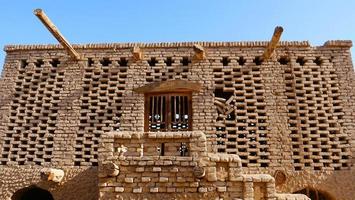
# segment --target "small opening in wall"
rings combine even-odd
[[[284,56],[283,56],[279,58],[278,61],[281,65],[287,65],[290,61],[290,59],[288,57]]]
[[[305,58],[303,57],[298,57],[296,60],[297,63],[299,63],[299,65],[304,66],[304,65],[306,62]]]
[[[268,167],[268,163],[261,163],[260,166],[263,167]]]
[[[155,57],[152,57],[148,62],[149,66],[155,66],[156,64],[157,63],[158,63]]]
[[[230,59],[227,57],[223,57],[221,63],[222,61],[223,66],[228,66],[230,62]]]
[[[188,63],[192,63],[191,62],[188,57],[183,57],[183,60],[182,58],[181,62],[183,66],[187,66],[190,64]]]
[[[316,65],[321,66],[323,62],[321,58],[320,57],[316,57],[316,60],[315,58],[314,63],[316,63]]]
[[[121,57],[123,58],[120,58],[119,63],[120,66],[127,66],[128,65],[128,61],[125,57]]]
[[[112,63],[113,62],[108,59],[110,58],[102,58],[104,59],[100,60],[101,65],[104,66],[110,66],[108,65]]]
[[[241,57],[238,59],[238,63],[241,67],[242,66],[246,63],[246,59],[243,58],[245,57]]]
[[[28,62],[24,59],[22,60],[21,61],[21,68],[25,68],[28,64]]]
[[[257,65],[261,65],[263,61],[263,59],[259,56],[258,56],[254,58],[253,62]]]
[[[42,67],[40,66],[44,64],[44,63],[42,59],[38,59],[35,63],[36,67],[39,67],[37,68]]]
[[[92,58],[88,58],[88,65],[89,67],[93,66],[94,62]]]
[[[165,61],[167,67],[168,66],[172,66],[173,61],[171,57],[167,57]]]
[[[59,59],[55,59],[57,58],[51,60],[53,61],[50,61],[50,64],[54,67],[58,67],[58,66],[60,63]]]

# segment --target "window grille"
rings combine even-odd
[[[191,118],[192,114],[191,109],[191,93],[168,93],[166,94],[150,94],[146,95],[145,114],[145,131],[157,132],[170,131],[186,131],[191,130]]]

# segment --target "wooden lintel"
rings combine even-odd
[[[133,89],[134,92],[141,93],[150,93],[169,92],[196,92],[201,90],[201,84],[199,83],[183,80],[171,80],[167,81],[159,82],[149,84],[138,88]]]
[[[193,48],[195,55],[194,53],[193,60],[202,60],[206,58],[204,57],[206,57],[204,48],[200,45],[196,44],[194,44]]]
[[[265,50],[262,57],[263,61],[265,61],[269,59],[276,48],[280,40],[282,32],[283,32],[283,28],[281,26],[277,26],[275,29],[272,37],[271,40]]]
[[[143,59],[143,53],[140,47],[136,46],[134,47],[133,47],[132,51],[133,59],[134,61],[138,61]]]
[[[72,46],[64,37],[60,32],[58,29],[51,21],[44,12],[44,11],[40,9],[36,9],[35,11],[34,9],[34,13],[40,20],[44,25],[51,33],[64,48],[69,54],[71,58],[75,60],[79,60],[80,58],[80,56],[75,50]]]

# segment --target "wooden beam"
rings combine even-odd
[[[141,47],[136,46],[134,47],[133,47],[132,51],[133,59],[134,61],[138,61],[143,59],[143,53],[141,49],[139,48]]]
[[[281,37],[282,31],[283,33],[283,28],[281,26],[277,26],[275,29],[272,37],[271,40],[265,50],[262,57],[262,60],[265,61],[269,59],[276,48],[279,41]]]
[[[138,88],[133,89],[134,92],[141,93],[148,93],[167,92],[195,92],[200,91],[201,87],[201,84],[199,83],[183,80],[170,80],[168,81],[158,82],[149,84]]]
[[[76,52],[72,46],[64,37],[60,32],[58,29],[51,21],[44,12],[40,9],[36,9],[35,11],[34,9],[34,13],[40,20],[51,33],[64,48],[69,54],[71,58],[75,60],[79,60],[80,59],[80,55]]]
[[[200,45],[196,44],[194,44],[193,49],[195,53],[193,57],[193,60],[202,60],[206,58],[204,57],[206,57],[204,48]]]

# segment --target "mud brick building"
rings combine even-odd
[[[36,9],[35,13],[62,45],[10,45],[3,48],[7,53],[0,83],[0,199],[8,200],[43,199],[67,200],[112,199],[211,199],[260,200],[355,200],[355,169],[354,165],[355,141],[355,91],[354,72],[350,54],[351,41],[326,41],[323,46],[312,47],[307,41],[296,42],[279,41],[282,31],[278,26],[270,42],[197,42],[175,43],[125,43],[70,45],[40,9]]]
[[[328,41],[323,46],[313,47],[307,42],[280,42],[270,59],[265,61],[260,58],[269,42],[228,42],[125,44],[100,44],[72,45],[81,56],[81,60],[72,60],[60,45],[27,45],[5,46],[6,59],[0,82],[0,199],[20,199],[27,195],[39,194],[56,199],[154,199],[158,198],[199,199],[307,199],[303,195],[279,193],[303,193],[314,199],[354,199],[354,177],[355,127],[354,73],[349,49],[353,44],[349,41]]]

